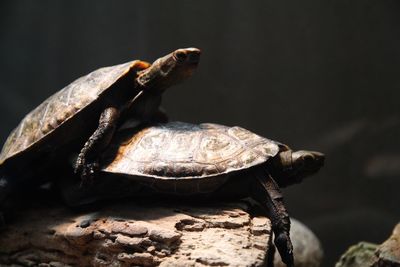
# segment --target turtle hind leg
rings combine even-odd
[[[289,267],[294,267],[293,246],[290,237],[290,222],[289,215],[283,202],[283,196],[277,184],[266,170],[259,167],[255,172],[251,192],[251,196],[268,212],[271,222],[273,231],[275,236],[274,243],[284,263]]]
[[[97,129],[87,141],[81,151],[77,159],[74,167],[74,171],[81,176],[83,184],[88,182],[92,180],[99,168],[98,160],[99,156],[103,150],[107,147],[111,140],[114,134],[117,125],[117,121],[119,117],[119,112],[117,108],[113,107],[109,107],[103,111],[100,117],[99,121],[99,125]]]

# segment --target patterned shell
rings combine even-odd
[[[171,122],[166,124],[162,124],[143,129],[133,136],[126,138],[119,137],[110,148],[105,157],[109,163],[103,171],[110,173],[117,173],[125,175],[142,176],[148,176],[159,179],[182,178],[202,178],[220,175],[227,173],[244,169],[266,162],[270,157],[274,157],[280,150],[287,147],[277,142],[262,137],[240,127],[229,127],[216,124],[203,124],[197,125],[179,122]]]
[[[58,128],[62,124],[70,119],[81,110],[93,102],[114,83],[120,78],[136,67],[136,66],[142,62],[137,60],[114,66],[101,68],[90,73],[76,80],[47,99],[27,115],[11,133],[5,143],[0,155],[0,165],[10,158],[20,153],[34,145]]]

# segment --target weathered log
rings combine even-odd
[[[248,202],[214,203],[213,205],[188,203],[184,204],[171,201],[129,201],[110,203],[89,210],[77,212],[59,205],[51,205],[47,203],[16,212],[16,218],[3,229],[0,238],[0,266],[173,266],[268,266],[270,248],[270,222],[265,216],[252,215],[251,206]]]

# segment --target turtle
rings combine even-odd
[[[255,200],[269,213],[273,231],[275,235],[274,241],[283,261],[288,266],[293,266],[293,249],[289,235],[290,225],[289,216],[284,204],[280,188],[301,182],[304,178],[317,172],[324,164],[324,154],[314,151],[299,150],[294,152],[285,144],[262,137],[250,131],[238,126],[230,127],[211,123],[195,124],[180,122],[170,122],[160,124],[148,125],[138,128],[125,129],[118,131],[108,148],[101,155],[101,171],[97,174],[100,180],[105,181],[102,188],[93,191],[104,195],[108,192],[113,195],[121,195],[123,190],[130,190],[126,185],[114,192],[113,188],[118,188],[117,181],[131,181],[136,187],[133,194],[137,196],[143,196],[157,194],[167,194],[195,197],[230,197],[241,198],[250,196]],[[92,200],[97,196],[90,196]],[[107,197],[102,196],[97,200]]]
[[[158,110],[161,100],[161,96],[165,89],[191,76],[199,62],[201,51],[195,48],[178,49],[167,55],[158,59],[151,64],[140,60],[136,60],[113,66],[98,69],[76,80],[47,99],[23,118],[19,124],[11,133],[5,143],[0,154],[0,205],[6,197],[23,183],[30,183],[37,184],[43,182],[39,179],[49,166],[54,166],[68,161],[73,154],[78,155],[75,162],[74,170],[84,179],[93,176],[98,168],[98,154],[107,147],[116,129],[122,124],[124,119],[136,116],[138,120],[149,121],[166,121],[165,116]]]

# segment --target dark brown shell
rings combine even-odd
[[[40,141],[53,133],[61,125],[72,118],[76,114],[99,98],[115,82],[142,63],[143,62],[137,60],[114,66],[101,68],[90,73],[76,80],[50,97],[28,114],[25,117],[15,129],[10,134],[4,145],[0,155],[0,166],[8,159],[17,155],[34,146]]]
[[[245,169],[264,163],[270,158],[275,156],[282,149],[288,148],[284,145],[260,136],[240,127],[230,127],[214,124],[203,124],[197,125],[179,122],[171,122],[146,128],[126,139],[121,138],[116,140],[106,155],[110,163],[104,168],[103,172],[142,177],[152,177],[157,179],[168,180],[172,178],[179,178],[183,180],[199,178],[207,178]]]

